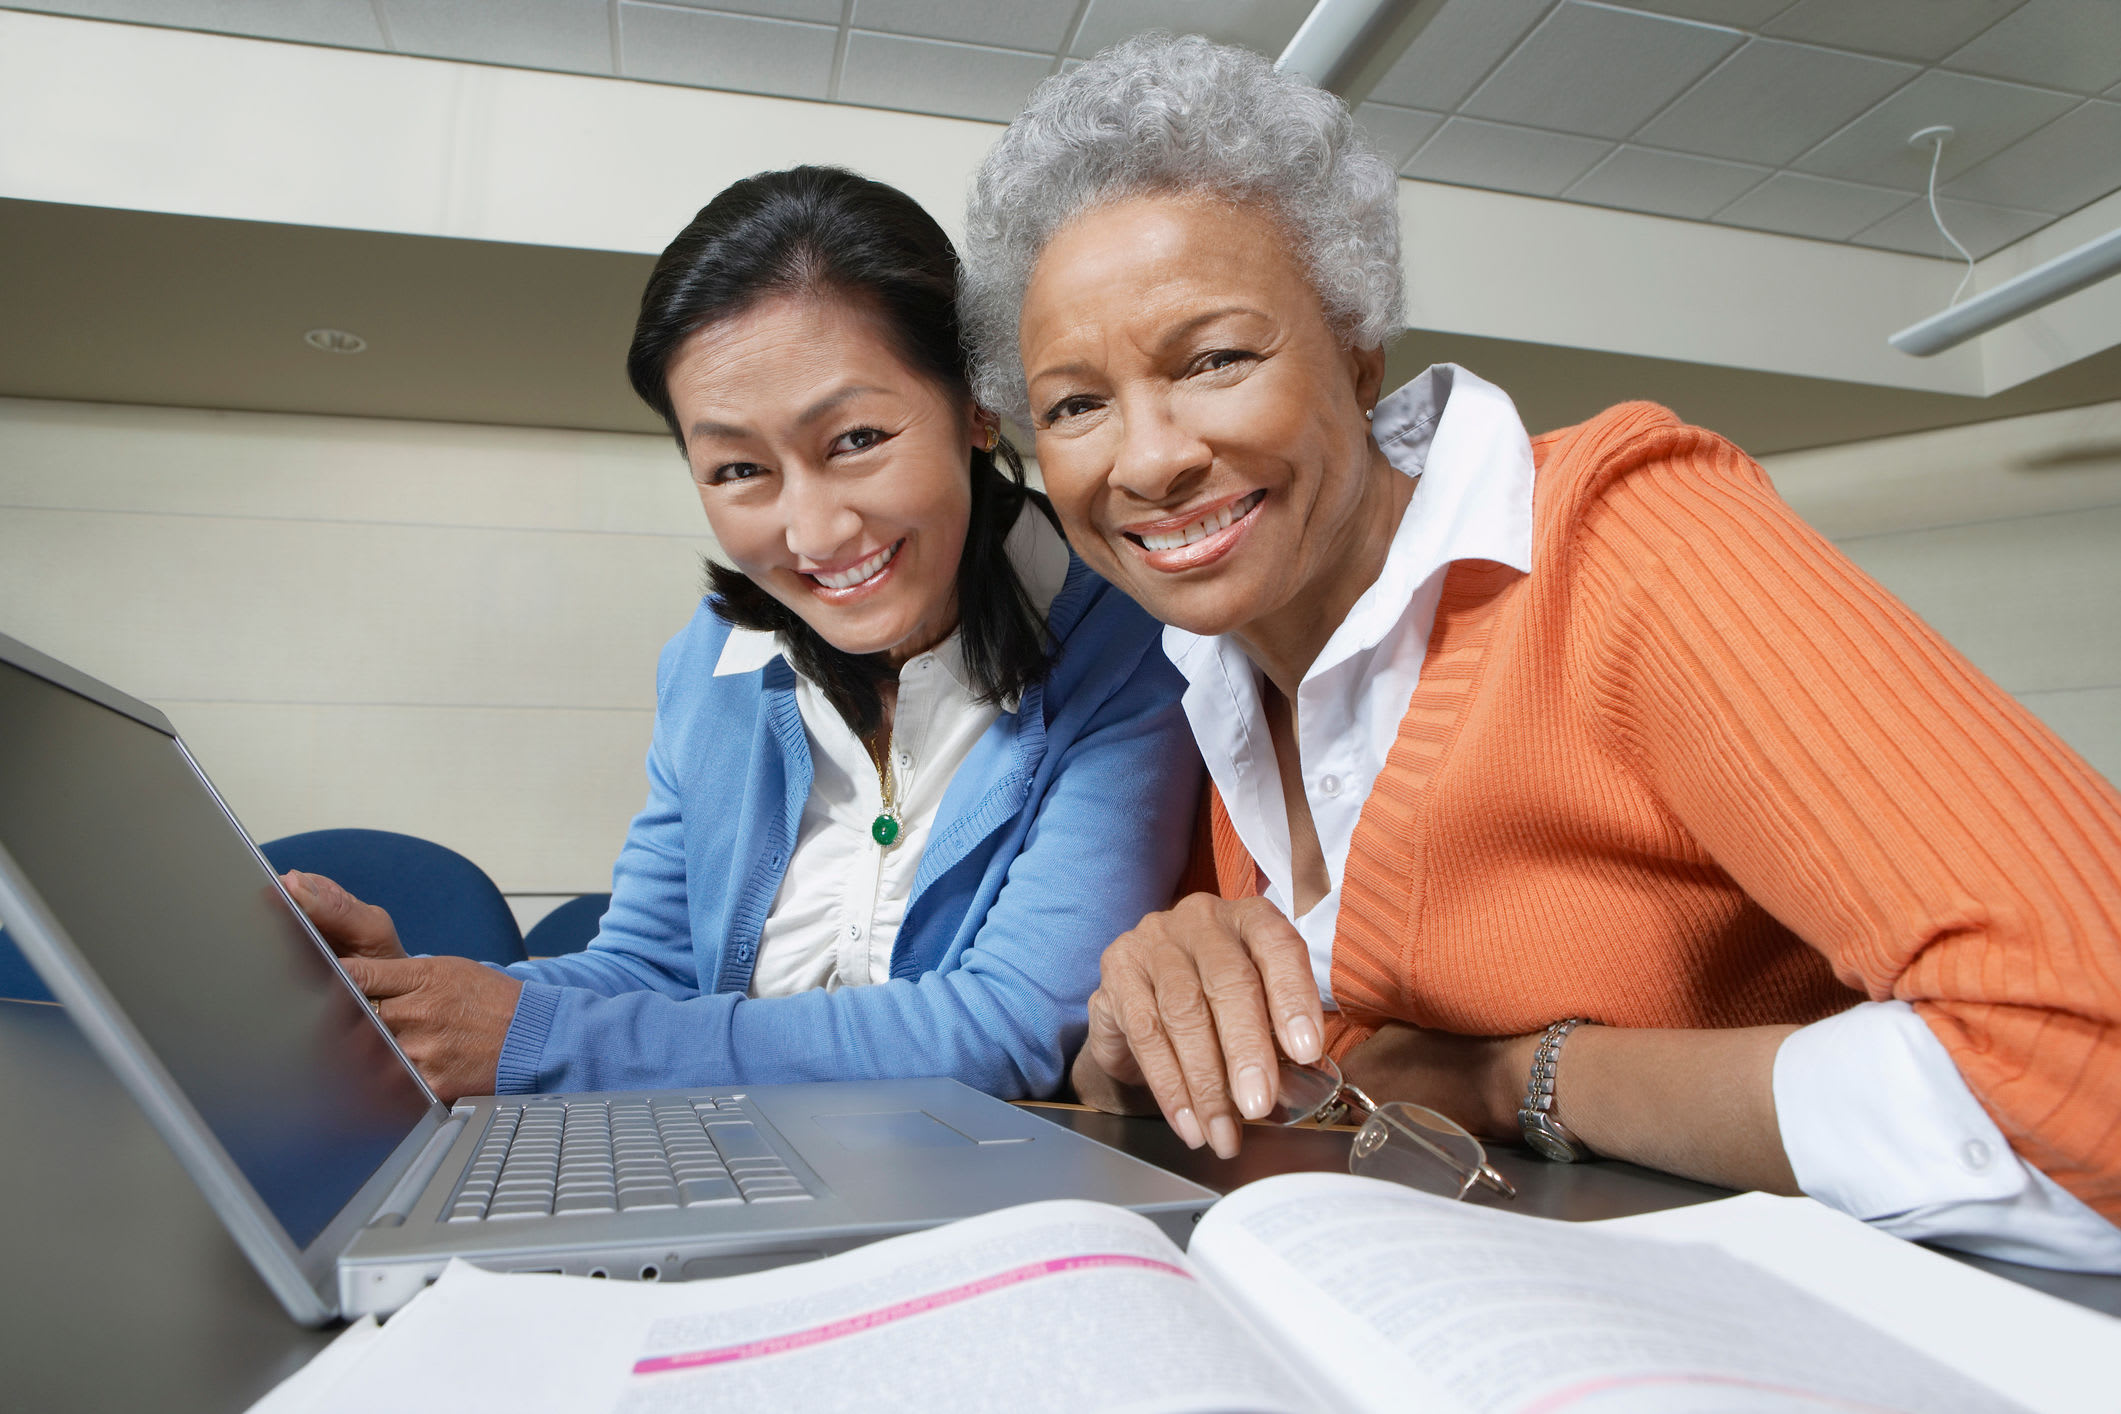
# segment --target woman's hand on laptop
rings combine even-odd
[[[407,955],[389,913],[380,907],[359,901],[329,877],[290,870],[281,876],[282,884],[332,950],[342,958],[406,959]]]
[[[431,1088],[447,1104],[467,1095],[493,1094],[499,1056],[521,993],[523,983],[498,970],[462,957],[408,957],[394,959],[347,956],[342,961],[348,975],[370,999],[378,1015]]]
[[[445,1102],[493,1092],[499,1054],[521,992],[521,982],[492,968],[458,957],[408,957],[388,911],[360,901],[328,877],[291,871],[281,876],[283,885],[315,927],[429,1085]]]
[[[1123,1112],[1140,1108],[1139,1091],[1145,1087],[1176,1132],[1192,1148],[1208,1143],[1220,1157],[1234,1157],[1240,1144],[1240,1118],[1259,1118],[1271,1110],[1278,1084],[1276,1041],[1291,1059],[1308,1063],[1322,1054],[1323,1014],[1305,943],[1289,920],[1264,899],[1223,900],[1197,893],[1162,913],[1152,914],[1105,950],[1098,989],[1088,1001],[1088,1036],[1073,1073],[1076,1092],[1087,1104]]]

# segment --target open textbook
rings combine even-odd
[[[489,1272],[459,1264],[383,1326],[361,1323],[256,1409],[258,1414],[396,1409],[612,1411],[621,1414],[764,1408],[1041,1411],[1435,1411],[1439,1414],[1597,1414],[1607,1411],[2055,1411],[2109,1408],[2121,1324],[1897,1242],[1807,1201],[1753,1196],[1612,1223],[1570,1224],[1457,1203],[1347,1175],[1307,1174],[1264,1179],[1218,1202],[1183,1253],[1147,1221],[1117,1208],[1061,1200],[1004,1210],[801,1266],[672,1286]],[[1815,1292],[1771,1272],[1787,1268]]]

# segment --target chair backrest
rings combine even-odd
[[[367,829],[335,829],[296,834],[259,846],[277,871],[296,870],[328,876],[358,898],[389,911],[408,953],[451,954],[500,965],[525,960],[521,931],[501,891],[475,863],[444,846],[410,835]]]
[[[550,957],[582,950],[599,934],[601,919],[612,899],[609,893],[580,895],[560,905],[531,927],[524,939],[524,950],[530,957]]]
[[[5,931],[0,928],[0,999],[9,1000],[50,1002],[55,1000],[49,989]]]

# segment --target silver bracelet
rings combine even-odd
[[[1535,1053],[1525,1097],[1518,1112],[1521,1135],[1528,1146],[1553,1162],[1578,1162],[1592,1157],[1591,1152],[1554,1114],[1554,1089],[1561,1044],[1576,1027],[1588,1024],[1585,1018],[1574,1017],[1555,1022],[1545,1029]]]

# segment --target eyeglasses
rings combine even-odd
[[[1456,1177],[1455,1199],[1464,1199],[1476,1185],[1514,1199],[1516,1189],[1487,1162],[1483,1145],[1453,1120],[1427,1107],[1400,1101],[1379,1104],[1345,1079],[1330,1057],[1305,1066],[1285,1059],[1280,1062],[1279,1099],[1266,1121],[1289,1126],[1315,1121],[1325,1125],[1339,1122],[1351,1108],[1365,1116],[1350,1148],[1349,1172],[1431,1190],[1439,1162]]]

